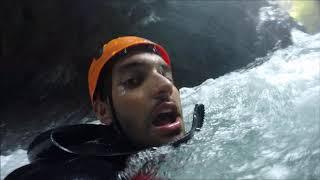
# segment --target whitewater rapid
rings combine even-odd
[[[192,88],[184,88],[180,89],[185,119],[190,128],[193,106],[197,103],[203,103],[206,108],[205,122],[202,130],[198,133],[186,144],[178,148],[162,147],[154,151],[145,151],[132,158],[130,162],[131,167],[122,176],[129,176],[135,173],[147,162],[155,162],[160,165],[158,176],[171,179],[284,179],[319,179],[320,175],[320,34],[311,36],[293,29],[292,34],[294,44],[286,49],[278,50],[263,58],[258,59],[247,67],[215,79],[208,79],[199,86]]]
[[[288,48],[275,51],[263,58],[258,59],[247,67],[215,79],[208,79],[197,87],[180,89],[183,108],[186,125],[190,128],[194,103],[204,103],[206,110],[205,122],[201,131],[195,134],[194,138],[186,144],[174,149],[170,147],[162,147],[152,151],[143,151],[129,161],[130,167],[120,176],[129,176],[139,170],[148,161],[161,161],[157,176],[175,179],[187,178],[192,179],[296,179],[319,179],[320,175],[320,33],[312,36],[293,29],[292,34],[294,44]],[[1,156],[1,180],[13,170],[28,163],[26,151],[19,149],[7,156]]]

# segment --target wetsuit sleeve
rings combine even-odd
[[[53,162],[43,162],[39,161],[19,168],[8,175],[4,180],[45,180],[43,179],[50,180],[74,180],[78,179],[85,180],[95,180],[116,179],[117,171],[113,167],[111,163],[102,159],[92,158],[77,158],[79,159],[68,160],[70,161],[51,163]]]

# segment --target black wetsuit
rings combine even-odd
[[[67,126],[47,131],[37,136],[28,149],[28,158],[31,163],[27,165],[17,169],[7,176],[4,180],[34,180],[38,179],[47,180],[80,179],[82,180],[87,179],[101,180],[104,179],[115,179],[118,171],[124,170],[128,156],[138,151],[139,150],[135,148],[126,140],[119,137],[112,127],[101,125],[94,125],[86,124],[84,125],[77,125]]]
[[[116,179],[119,171],[126,169],[126,162],[129,156],[142,150],[134,147],[129,141],[118,133],[110,126],[86,124],[66,126],[47,131],[37,136],[28,148],[28,158],[31,163],[17,169],[8,175],[4,180],[67,180],[71,179],[76,180],[97,180]],[[178,140],[170,144],[176,146],[190,139],[195,131],[199,130],[203,126],[204,112],[204,105],[196,105],[193,118],[192,128],[185,136]],[[136,179],[154,179],[150,174],[137,174]]]

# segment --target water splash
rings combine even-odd
[[[126,93],[125,88],[123,86],[119,86],[117,89],[118,93],[120,96],[124,96]]]
[[[139,156],[132,159],[135,164],[143,164],[157,158],[157,152],[162,156],[166,151],[166,160],[160,164],[158,175],[167,178],[181,179],[185,178],[194,179],[210,178],[215,179],[315,179],[320,177],[320,100],[320,34],[311,36],[293,29],[292,34],[295,44],[285,49],[270,53],[267,57],[256,60],[257,65],[249,67],[226,75],[216,79],[209,79],[198,87],[181,89],[182,103],[187,123],[190,124],[192,111],[194,103],[204,103],[206,107],[206,119],[203,129],[189,142],[176,149],[161,148],[152,154],[151,159],[142,152]]]
[[[155,150],[144,151],[135,156],[128,162],[130,166],[126,171],[121,173],[121,177],[130,177],[150,162],[159,164],[158,176],[177,179],[187,178],[192,179],[286,179],[317,179],[320,175],[320,100],[320,34],[311,36],[293,29],[292,34],[295,44],[285,49],[276,51],[263,58],[257,59],[257,61],[248,67],[215,79],[209,79],[199,86],[192,88],[181,88],[181,97],[187,127],[191,128],[192,112],[195,103],[203,103],[206,107],[206,114],[204,127],[191,141],[175,149],[168,147],[162,147]],[[14,169],[27,163],[26,151],[18,150],[7,156],[1,156],[1,180]]]
[[[1,179],[4,179],[6,175],[10,173],[10,172],[14,170],[18,167],[28,164],[28,161],[26,151],[21,149],[19,149],[9,154],[11,155],[3,156],[1,154],[0,158],[1,166]]]

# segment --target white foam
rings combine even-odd
[[[28,164],[28,161],[26,151],[21,149],[18,149],[9,155],[5,156],[0,155],[1,169],[1,179],[3,179],[11,172],[17,168],[22,166]]]

